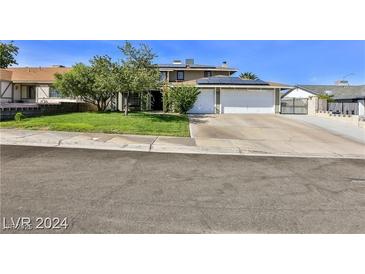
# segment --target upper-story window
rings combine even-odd
[[[165,71],[161,71],[160,74],[160,81],[164,81],[163,82],[167,80],[167,72]]]
[[[183,81],[184,79],[184,71],[177,71],[177,80],[179,81]]]
[[[211,77],[212,75],[212,71],[204,71],[204,77]]]

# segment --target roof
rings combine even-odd
[[[11,79],[12,73],[9,71],[5,69],[0,69],[0,80],[11,81]]]
[[[15,83],[52,83],[55,79],[55,74],[58,73],[62,74],[70,70],[72,68],[60,67],[20,67],[18,68],[9,68],[0,70],[0,79],[5,80],[13,81]]]
[[[328,85],[297,85],[296,88],[300,88],[311,93],[315,95],[319,95],[324,94],[333,95],[333,99],[354,99],[365,98],[365,85],[350,86]]]
[[[198,64],[186,64],[180,63],[182,64],[158,64],[157,67],[161,69],[165,68],[168,69],[190,69],[201,70],[205,69],[210,70],[232,71],[237,72],[238,70],[234,68],[219,66],[210,65]]]
[[[292,89],[293,87],[293,86],[286,84],[275,82],[269,81],[265,81],[271,86],[279,87],[283,89]]]
[[[267,86],[270,84],[261,80],[245,80],[238,77],[221,76],[217,76],[215,77],[211,77],[203,78],[199,79],[196,81],[198,85],[238,85],[242,86],[244,85],[248,85],[252,86],[253,85]]]
[[[186,85],[193,85],[193,86],[197,85],[200,87],[223,86],[226,88],[233,88],[238,86],[248,88],[254,88],[258,86],[261,88],[269,88],[288,89],[292,87],[286,85],[272,82],[268,82],[260,80],[256,81],[248,80],[244,80],[238,77],[224,76],[214,76],[207,78],[201,78],[196,80],[192,80],[179,82],[171,82],[168,84],[173,86]]]

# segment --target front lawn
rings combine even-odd
[[[20,121],[8,121],[0,122],[0,128],[42,129],[60,131],[89,132],[118,133],[129,134],[159,135],[189,137],[189,122],[186,115],[161,114],[143,113],[130,113],[127,117],[120,113],[106,113],[84,112],[82,113],[72,113],[68,114],[44,116],[25,119]]]

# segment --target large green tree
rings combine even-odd
[[[95,105],[99,111],[105,111],[109,105],[116,92],[115,87],[115,75],[117,68],[117,64],[112,61],[110,57],[106,56],[95,56],[90,61],[90,66],[80,63],[74,65],[70,71],[63,74],[56,74],[56,80],[54,84],[57,89],[61,92],[61,94],[67,97],[74,97],[82,99],[85,102]]]
[[[114,84],[116,88],[116,91],[124,93],[124,111],[125,115],[128,115],[129,107],[129,97],[131,93],[143,93],[154,89],[158,89],[161,87],[160,76],[157,66],[153,64],[153,61],[156,56],[148,45],[142,44],[138,47],[134,47],[130,42],[126,42],[123,46],[119,48],[123,54],[123,58],[119,64],[117,69],[118,73],[115,74],[115,80]]]
[[[257,75],[251,72],[243,72],[245,73],[241,73],[239,77],[242,79],[247,80],[257,80],[259,79]]]
[[[6,68],[12,65],[17,65],[16,59],[15,58],[18,53],[19,49],[18,47],[14,45],[13,41],[9,42],[11,43],[4,43],[0,42],[0,68]]]

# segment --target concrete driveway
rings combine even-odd
[[[228,146],[233,144],[239,147],[243,151],[259,151],[263,153],[277,154],[298,154],[327,155],[328,153],[342,155],[356,155],[365,156],[365,148],[364,144],[355,140],[344,137],[343,134],[337,134],[315,125],[298,120],[279,115],[237,114],[227,114],[223,115],[198,115],[190,116],[190,125],[192,137],[196,138],[196,143],[201,146],[218,144],[222,145],[223,138]]]

